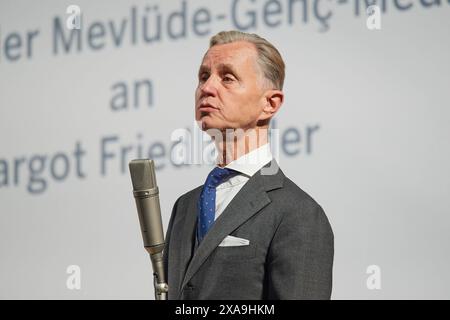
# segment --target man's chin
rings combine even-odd
[[[198,120],[197,123],[201,129],[202,131],[213,130],[217,130],[222,131],[224,127],[223,124],[217,123],[211,119],[207,116],[205,116],[201,118],[199,122]]]

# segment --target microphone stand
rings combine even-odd
[[[155,300],[167,300],[168,286],[165,279],[163,260],[162,249],[158,252],[152,254],[151,252],[154,247],[150,248],[146,248],[150,255],[151,260],[153,269],[154,282]]]

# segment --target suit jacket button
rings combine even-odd
[[[194,288],[194,285],[193,287],[192,283],[188,282],[186,285],[186,289],[191,290],[195,289]]]

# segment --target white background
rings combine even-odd
[[[304,142],[300,143],[301,153],[292,157],[281,154],[279,161],[284,173],[323,206],[332,225],[335,236],[334,282],[332,299],[450,298],[449,254],[450,250],[450,154],[449,149],[450,121],[450,5],[445,1],[438,7],[424,8],[414,0],[414,8],[401,13],[391,5],[382,19],[382,30],[368,31],[364,15],[354,17],[352,6],[321,4],[323,10],[331,7],[335,15],[329,20],[330,29],[324,33],[313,18],[307,23],[286,24],[286,18],[278,28],[270,28],[261,23],[250,31],[260,34],[278,47],[286,62],[285,102],[277,118],[278,129],[297,128],[302,132],[307,125],[320,125],[310,155],[304,152]],[[66,6],[79,4],[84,15],[83,23],[117,21],[127,17],[132,5],[143,10],[146,4],[158,4],[163,14],[180,8],[180,1],[32,1],[1,1],[0,6],[1,45],[8,33],[39,29],[33,48],[33,57],[15,62],[0,60],[0,158],[11,164],[14,158],[38,154],[53,155],[59,151],[72,153],[76,141],[80,141],[86,151],[82,169],[88,174],[84,180],[76,178],[73,171],[63,183],[48,179],[47,190],[39,195],[27,192],[28,173],[23,166],[19,184],[0,187],[0,298],[79,299],[153,299],[152,273],[149,258],[144,251],[128,172],[120,173],[117,160],[109,163],[107,176],[100,175],[100,138],[116,134],[123,145],[136,142],[136,134],[141,133],[144,146],[160,141],[169,147],[172,130],[192,126],[197,69],[213,33],[232,27],[230,20],[212,23],[210,35],[199,37],[189,32],[185,39],[132,46],[127,42],[118,49],[108,44],[104,50],[52,55],[52,21],[57,15],[64,20]],[[162,160],[166,166],[157,173],[165,229],[174,203],[179,196],[203,183],[211,166],[174,167],[168,156]],[[110,111],[111,86],[118,81],[132,82],[144,78],[152,79],[154,87],[154,105],[121,112]],[[231,1],[188,1],[188,9],[205,6],[215,13],[230,12]],[[69,290],[66,286],[68,265],[79,265],[81,269],[81,290]],[[381,267],[381,290],[368,290],[366,269],[370,264]],[[261,10],[264,1],[256,1],[251,7]]]

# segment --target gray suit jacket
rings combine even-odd
[[[328,220],[321,206],[283,174],[280,168],[275,175],[261,175],[261,170],[251,177],[217,219],[199,246],[195,250],[197,215],[197,202],[201,192],[202,185],[178,198],[174,205],[166,236],[166,246],[164,252],[164,259],[169,288],[168,299],[330,299],[332,287],[332,270],[334,250],[334,236]],[[251,243],[247,246],[225,247],[218,246],[227,235],[248,239]]]

